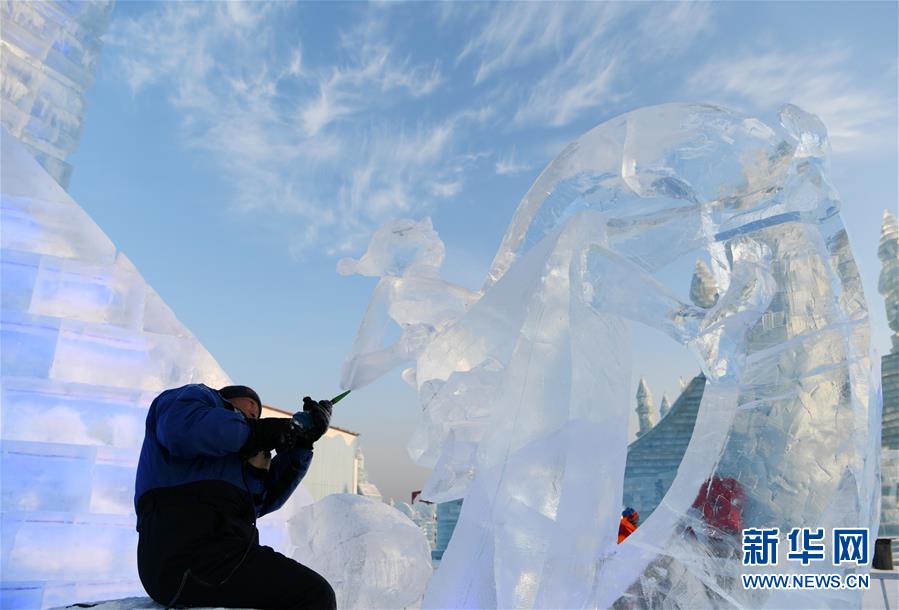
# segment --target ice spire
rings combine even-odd
[[[653,402],[652,395],[644,378],[641,376],[636,394],[637,402],[636,412],[639,418],[639,428],[637,436],[641,436],[650,430],[654,426],[653,417]]]
[[[899,353],[899,223],[896,216],[884,209],[882,231],[878,251],[878,255],[882,263],[882,267],[879,279],[878,290],[885,300],[887,317],[890,328],[894,331],[891,337],[892,343],[892,353]]]
[[[692,278],[690,293],[690,298],[693,303],[699,307],[706,309],[713,307],[717,301],[718,297],[718,290],[713,276],[709,268],[701,259],[697,259],[694,274]]]
[[[659,409],[659,413],[660,419],[665,417],[669,411],[671,406],[668,398],[666,393],[663,393],[660,404]]]
[[[0,95],[2,114],[0,121],[13,137],[24,143],[32,155],[63,188],[67,188],[72,168],[65,160],[77,147],[86,110],[85,91],[92,86],[101,46],[101,38],[107,27],[113,7],[113,0],[92,0],[79,2],[3,2],[0,16],[4,23],[0,43],[4,57],[2,66],[3,86]]]

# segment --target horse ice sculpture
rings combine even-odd
[[[379,231],[362,260],[341,262],[340,271],[381,277],[343,376],[346,387],[357,387],[405,360],[415,360],[403,377],[418,389],[424,417],[409,447],[414,460],[435,470],[422,495],[435,501],[466,498],[454,536],[429,587],[423,607],[555,608],[759,606],[804,607],[859,605],[852,591],[748,591],[743,588],[739,533],[715,526],[691,505],[712,478],[731,479],[741,488],[741,527],[779,527],[782,540],[792,527],[870,527],[876,512],[876,404],[869,409],[869,326],[860,280],[838,212],[839,199],[826,180],[827,134],[820,120],[791,105],[781,110],[779,127],[712,105],[674,104],[639,109],[602,124],[572,143],[546,168],[520,203],[480,294],[440,281],[443,246],[429,222],[397,221]],[[629,325],[633,320],[657,329],[690,348],[708,380],[692,439],[672,485],[652,516],[623,545],[616,545],[617,517],[621,508],[631,382]],[[709,309],[688,304],[661,281],[667,264],[695,251],[704,252],[721,295]],[[756,570],[840,573],[827,556],[826,562]],[[391,319],[403,330],[398,342],[384,346],[384,330]]]

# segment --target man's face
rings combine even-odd
[[[252,399],[245,397],[237,397],[229,399],[229,402],[237,409],[244,414],[247,418],[254,419],[259,419],[261,412],[261,406]]]

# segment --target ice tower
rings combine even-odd
[[[148,403],[159,390],[191,382],[225,385],[229,378],[116,247],[17,140],[5,133],[2,139],[2,207],[0,213],[2,228],[2,311],[0,315],[2,418],[2,539],[0,605],[4,608],[40,608],[86,600],[142,594],[137,576],[135,519],[132,503],[135,473]]]
[[[646,383],[645,379],[641,377],[636,394],[637,402],[636,412],[638,416],[639,424],[637,435],[641,436],[649,431],[654,426],[653,415],[653,398],[650,390]]]
[[[660,404],[659,411],[659,415],[660,419],[664,418],[670,410],[671,406],[667,394],[663,393]]]
[[[111,0],[80,2],[19,2],[3,1],[2,6],[2,35],[0,39],[0,60],[2,70],[2,126],[24,143],[31,153],[59,184],[67,189],[72,167],[64,160],[77,146],[86,110],[84,93],[94,83],[94,73],[100,50],[100,37],[106,29],[113,5]]]
[[[2,273],[0,429],[2,444],[2,524],[0,558],[0,608],[42,608],[87,600],[143,594],[136,570],[136,533],[132,501],[135,473],[148,403],[158,390],[194,381],[216,386],[230,382],[226,374],[102,231],[64,190],[72,168],[64,160],[77,144],[85,111],[84,91],[91,85],[102,33],[112,9],[112,2],[4,2],[2,6],[2,175],[0,181],[0,264]]]

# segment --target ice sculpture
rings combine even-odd
[[[2,427],[2,539],[0,605],[5,608],[36,608],[93,599],[143,593],[136,573],[136,538],[133,507],[134,478],[148,404],[160,389],[198,381],[213,385],[229,383],[228,376],[143,279],[128,260],[15,138],[3,133],[0,212],[3,286],[0,331],[2,342]]]
[[[379,281],[354,344],[352,354],[343,369],[341,387],[351,389],[361,387],[402,363],[413,361],[434,336],[454,320],[476,297],[470,290],[441,281],[438,271],[443,262],[445,249],[428,218],[420,222],[401,219],[386,224],[375,233],[369,249],[360,260],[342,259],[338,264],[338,272],[344,275],[380,276]],[[393,320],[401,329],[401,338],[389,345],[385,345],[388,320]],[[415,380],[404,376],[413,386]]]
[[[700,258],[696,262],[695,271],[691,283],[690,298],[693,303],[699,307],[707,309],[713,307],[718,297],[718,293],[714,278],[711,272],[705,263]]]
[[[348,364],[348,380],[371,379],[392,364],[415,359],[403,376],[418,388],[424,417],[409,446],[412,457],[435,470],[422,493],[429,500],[465,499],[456,531],[425,596],[424,607],[787,607],[858,606],[859,595],[850,591],[774,592],[743,590],[738,527],[779,527],[784,536],[793,527],[871,527],[876,501],[876,404],[869,410],[869,328],[860,280],[840,218],[838,197],[826,179],[828,140],[823,123],[793,105],[782,108],[780,127],[712,105],[672,104],[639,109],[600,125],[569,145],[543,172],[518,206],[480,294],[442,309],[430,305],[456,288],[438,282],[431,267],[423,300],[429,320],[417,343],[410,341],[416,289],[402,290],[402,308],[378,289]],[[626,456],[631,368],[629,323],[646,324],[690,348],[707,380],[693,436],[676,476],[658,509],[623,545],[615,544]],[[665,268],[677,259],[698,254],[711,263],[693,292],[699,304],[683,301],[663,282]],[[411,268],[397,280],[397,253],[362,268],[393,286],[420,278]],[[708,516],[718,489],[730,490],[726,521]],[[393,319],[403,331],[400,344],[386,344],[386,327]],[[375,237],[368,252],[392,251],[383,233]],[[827,563],[789,570],[845,572]],[[433,235],[426,250],[439,250]]]
[[[424,535],[431,549],[433,549],[436,545],[437,524],[436,517],[436,505],[430,503],[420,502],[415,502],[411,505],[401,501],[398,502],[394,500],[389,504],[401,512],[417,525]]]
[[[79,139],[86,108],[84,93],[94,82],[94,72],[101,46],[100,38],[107,26],[114,3],[110,0],[70,1],[45,1],[38,2],[3,1],[0,11],[3,32],[0,38],[0,65],[2,69],[2,84],[0,88],[0,123],[14,136],[24,143],[32,154],[60,185],[66,189],[72,169],[65,158],[75,150]]]
[[[36,608],[144,593],[136,569],[136,535],[133,502],[135,471],[143,438],[146,411],[153,397],[164,388],[199,382],[215,387],[230,384],[230,378],[100,229],[16,139],[3,132],[0,186],[0,263],[3,284],[1,317],[0,438],[2,442],[2,514],[0,608]],[[286,521],[296,508],[312,501],[302,484],[285,507],[258,522],[263,543],[282,548],[290,541]]]
[[[301,510],[289,521],[294,545],[293,558],[324,576],[334,588],[339,609],[406,608],[419,602],[431,575],[430,548],[423,532],[402,512],[386,504],[361,496],[349,494],[333,494]]]

